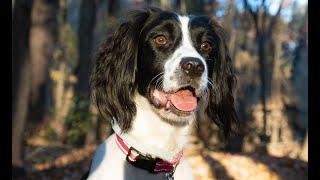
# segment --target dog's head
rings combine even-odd
[[[205,106],[205,111],[210,119],[217,123],[228,134],[231,125],[237,118],[234,106],[234,100],[232,90],[235,79],[232,69],[232,63],[228,51],[222,27],[209,17],[203,16],[184,16],[154,8],[147,9],[131,12],[125,22],[121,24],[117,31],[102,44],[98,53],[95,67],[91,79],[92,94],[100,112],[104,116],[116,119],[124,132],[130,129],[131,122],[136,113],[136,106],[133,98],[137,93],[147,98],[153,109],[162,119],[174,125],[189,122],[194,119],[199,106]]]

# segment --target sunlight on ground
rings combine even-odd
[[[308,176],[307,162],[295,159],[284,157],[278,157],[265,154],[253,153],[243,154],[245,153],[233,153],[206,151],[194,148],[186,150],[185,155],[191,165],[196,179],[201,180],[232,179],[239,180],[264,180],[293,179],[306,179]],[[28,179],[37,179],[47,177],[44,179],[79,179],[89,168],[92,157],[98,145],[92,145],[81,148],[77,148],[57,145],[53,146],[44,145],[42,140],[38,140],[29,145],[26,151],[26,159],[28,166]]]

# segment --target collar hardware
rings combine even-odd
[[[128,146],[118,134],[116,134],[116,141],[118,146],[123,152],[126,156],[126,160],[132,165],[139,168],[146,170],[151,173],[158,173],[165,172],[168,180],[173,180],[173,175],[176,167],[179,163],[183,155],[183,151],[180,151],[180,152],[177,157],[173,162],[169,162],[161,159],[159,158],[154,158],[150,156],[152,155],[147,154],[143,154],[133,147],[132,146],[128,147]]]

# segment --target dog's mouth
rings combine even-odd
[[[198,99],[195,92],[195,88],[191,86],[187,86],[181,88],[176,91],[168,92],[166,92],[160,89],[152,89],[151,94],[151,98],[154,105],[159,108],[165,108],[166,110],[170,110],[176,114],[187,115],[196,110],[198,103]]]

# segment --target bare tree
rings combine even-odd
[[[203,13],[204,9],[204,0],[184,0],[186,5],[186,12],[188,13],[197,15]]]
[[[160,5],[162,9],[169,9],[170,7],[170,1],[168,0],[160,0]]]
[[[286,123],[283,119],[283,106],[281,94],[281,74],[282,76],[281,69],[281,48],[280,31],[279,26],[276,25],[274,28],[273,40],[272,42],[274,46],[274,50],[273,67],[272,86],[271,98],[270,101],[272,101],[272,105],[269,107],[273,115],[271,123],[270,121],[271,127],[271,138],[270,136],[271,143],[278,143],[280,140],[280,132],[281,126],[282,126]],[[290,128],[288,127],[282,130],[287,130]],[[276,23],[280,23],[278,19]]]
[[[93,43],[94,29],[96,21],[97,1],[93,0],[82,0],[80,11],[80,21],[78,34],[79,40],[79,48],[78,46],[79,54],[79,58],[78,65],[76,69],[76,75],[79,80],[76,86],[76,94],[79,98],[79,100],[85,100],[89,101],[89,82],[90,70],[92,66],[93,53],[92,49],[93,47]],[[97,118],[90,118],[91,124],[93,127],[89,128],[86,137],[86,144],[89,144],[95,142],[96,136],[96,132]],[[109,9],[109,13],[114,13],[113,5],[115,7],[115,2],[110,0]],[[90,108],[89,102],[87,107],[86,105],[81,111],[90,113],[93,107]]]
[[[12,126],[12,165],[21,167],[23,163],[22,160],[22,149],[21,147],[23,139],[23,133],[26,120],[28,103],[29,97],[30,85],[29,81],[30,69],[29,44],[29,35],[31,23],[31,15],[32,1],[26,0],[17,0],[14,5],[14,9],[12,25],[13,32],[12,43],[13,41],[12,47],[13,55],[12,59],[13,67],[12,71],[13,79],[13,110],[12,117],[13,115]]]
[[[88,0],[82,0],[80,12],[79,31],[78,30],[79,44],[79,58],[78,65],[76,69],[76,73],[77,77],[82,80],[77,83],[76,90],[78,94],[87,98],[89,94],[89,72],[91,68],[91,64],[93,52],[92,50],[93,44],[93,36],[96,18],[96,8],[97,4],[96,1]]]
[[[251,4],[249,4],[247,0],[243,0],[246,9],[250,14],[253,19],[256,33],[256,37],[258,41],[258,47],[259,67],[260,65],[259,72],[261,86],[260,97],[262,106],[263,116],[263,133],[261,137],[263,141],[266,141],[267,117],[267,107],[266,102],[267,94],[267,90],[271,88],[270,82],[267,78],[271,79],[270,76],[272,76],[268,72],[268,65],[272,64],[273,58],[269,59],[267,58],[268,52],[267,54],[267,49],[269,49],[270,42],[270,38],[274,31],[274,27],[282,9],[283,5],[283,0],[281,1],[279,6],[274,16],[270,15],[268,7],[269,6],[265,0],[262,0],[260,5],[256,8]]]
[[[108,6],[108,15],[111,16],[115,17],[116,16],[116,12],[119,6],[119,2],[115,0],[109,0],[108,3],[109,1]]]
[[[292,96],[297,97],[299,102],[297,106],[298,106],[298,121],[302,122],[304,121],[307,127],[308,119],[308,81],[305,79],[308,79],[308,50],[307,52],[308,44],[308,5],[306,8],[304,16],[303,23],[299,30],[299,34],[297,47],[295,48],[293,61],[293,65],[291,81],[292,85]],[[308,161],[308,129],[307,129],[303,145],[300,154],[300,158],[304,160]]]
[[[232,53],[232,57],[235,57],[233,56],[235,53],[234,51],[235,47],[235,43],[236,39],[237,28],[234,27],[234,22],[233,24],[235,11],[234,8],[234,0],[228,0],[227,13],[227,14],[224,19],[223,23],[223,27],[225,28],[227,35],[228,33],[229,39],[228,37],[229,51],[231,55]]]
[[[49,90],[48,86],[49,78],[49,66],[51,61],[52,61],[54,49],[56,45],[57,39],[57,16],[59,5],[59,0],[49,0],[45,1],[41,0],[34,0],[31,17],[32,19],[32,27],[30,33],[30,42],[31,72],[31,83],[30,116],[37,121],[41,121],[43,118],[48,106],[46,102],[47,102],[49,95]]]
[[[308,17],[308,11],[306,6],[306,11],[304,16],[303,23],[299,29],[299,33],[297,45],[294,51],[293,63],[292,72],[291,82],[292,84],[291,95],[296,98],[299,114],[298,121],[302,122],[303,121],[308,122],[308,83],[309,82],[305,80],[308,79],[308,52],[307,50],[308,46],[307,42],[308,38],[307,39]]]
[[[50,122],[50,127],[55,131],[57,143],[63,143],[67,135],[67,130],[66,121],[65,121],[71,107],[72,102],[72,98],[74,94],[74,84],[78,81],[72,73],[74,68],[72,61],[75,61],[77,58],[77,53],[75,45],[69,45],[72,44],[76,44],[76,43],[73,31],[71,29],[70,25],[67,21],[68,8],[67,5],[67,0],[60,0],[59,3],[60,4],[58,14],[59,19],[58,24],[59,27],[58,32],[58,40],[57,47],[54,52],[54,62],[51,67],[50,74],[52,81],[52,92],[54,104],[54,112]]]

